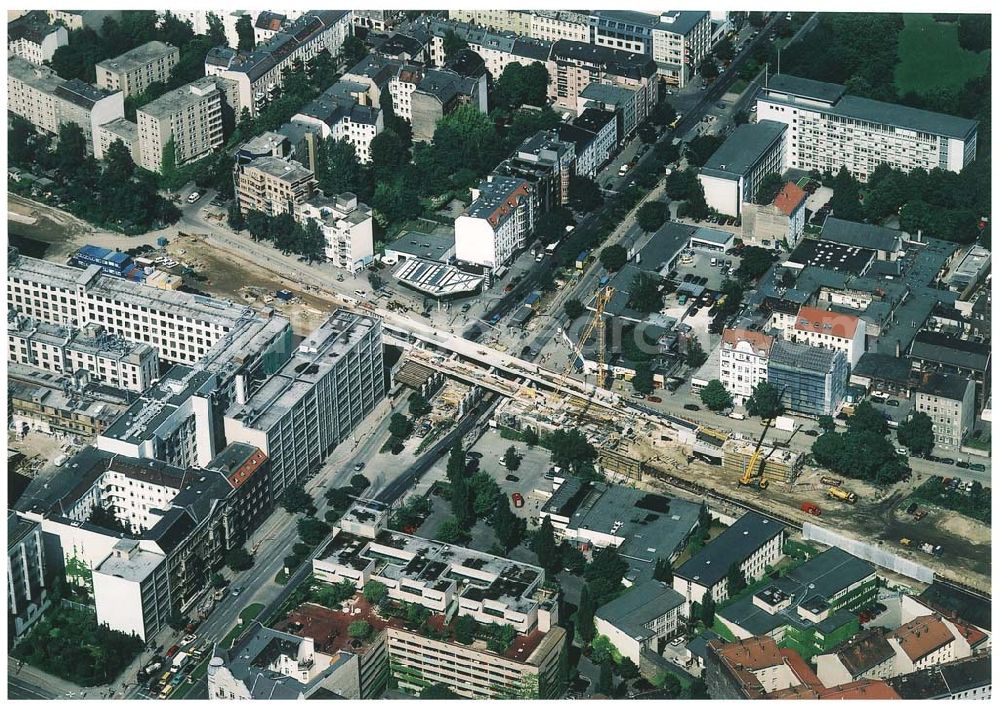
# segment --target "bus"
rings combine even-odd
[[[552,256],[559,245],[559,241],[554,241],[556,242],[551,243],[545,248],[544,253],[545,255]]]

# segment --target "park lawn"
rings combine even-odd
[[[901,95],[911,91],[925,95],[938,89],[951,87],[960,88],[970,79],[983,75],[989,69],[990,51],[975,53],[960,48],[957,36],[957,23],[938,23],[928,14],[905,14],[904,19],[904,29],[900,32],[898,42],[898,62],[896,66],[894,80],[897,90]]]

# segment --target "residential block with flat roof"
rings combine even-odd
[[[783,172],[786,126],[778,121],[761,120],[755,123],[739,125],[699,171],[698,178],[704,188],[706,200],[709,207],[721,213],[736,217],[740,212],[742,203],[756,200],[758,190],[766,174]]]
[[[109,91],[120,90],[127,96],[134,96],[142,93],[152,82],[167,83],[173,68],[179,60],[180,52],[178,48],[166,43],[154,40],[141,45],[117,57],[105,60],[96,64],[97,85]]]
[[[140,167],[159,173],[164,169],[164,160],[169,157],[167,147],[172,144],[172,160],[178,166],[196,160],[207,155],[223,143],[223,104],[225,100],[225,91],[219,88],[222,81],[212,77],[204,77],[167,93],[136,110],[139,139]]]
[[[976,121],[901,105],[848,95],[844,86],[801,78],[785,74],[776,74],[768,79],[757,98],[757,120],[778,121],[789,127],[783,167],[807,171],[812,170],[836,172],[843,166],[862,182],[866,181],[878,165],[887,164],[906,172],[916,168],[931,170],[937,168],[956,173],[975,159],[978,125]]]
[[[257,211],[273,217],[285,213],[294,214],[298,207],[312,197],[316,189],[316,180],[313,172],[294,160],[287,160],[268,155],[255,158],[249,161],[236,161],[233,177],[236,196],[240,210],[244,215],[252,211]]]
[[[531,185],[523,179],[491,174],[472,190],[473,201],[455,221],[455,255],[458,260],[494,270],[506,265],[512,258],[515,252],[527,246],[529,236],[533,233],[537,215],[534,209],[534,198]]]
[[[772,347],[768,363],[767,382],[784,391],[782,401],[787,409],[803,414],[817,416],[835,414],[846,393],[846,388],[850,367],[845,354],[840,350],[778,340]]]
[[[934,440],[935,448],[945,451],[955,452],[960,449],[965,438],[972,431],[975,418],[975,384],[971,379],[960,374],[929,372],[922,375],[916,391],[914,410],[929,416],[933,424]]]

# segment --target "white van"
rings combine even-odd
[[[737,412],[732,412],[727,416],[736,420],[745,420],[746,418],[745,414]]]

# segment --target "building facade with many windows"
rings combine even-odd
[[[167,93],[136,110],[139,140],[140,166],[148,170],[159,173],[164,169],[164,159],[171,157],[167,153],[168,144],[173,144],[172,157],[175,165],[181,165],[203,157],[223,143],[223,105],[225,97],[215,78],[205,77]]]
[[[490,175],[472,190],[473,202],[455,221],[455,255],[458,260],[494,270],[508,263],[516,251],[525,248],[535,222],[534,199],[530,184],[523,179],[496,175]]]
[[[758,384],[767,381],[767,366],[771,348],[774,342],[774,338],[761,332],[737,328],[724,330],[720,350],[720,381],[733,398],[734,405],[743,405]]]
[[[859,181],[865,182],[879,164],[886,164],[906,172],[916,168],[935,169],[957,172],[975,159],[978,125],[976,121],[895,104],[846,95],[844,86],[816,81],[778,73],[770,78],[756,100],[758,120],[778,121],[788,126],[787,146],[784,165],[786,169],[830,171],[835,173],[845,166]]]
[[[120,90],[127,96],[134,96],[143,92],[152,82],[167,83],[173,68],[179,60],[180,52],[178,48],[160,41],[151,41],[114,58],[99,62],[96,66],[97,86],[110,91]]]
[[[969,378],[956,374],[929,372],[922,375],[921,383],[917,389],[915,400],[915,411],[925,413],[931,418],[933,425],[935,447],[953,452],[959,451],[966,436],[972,431],[975,418],[975,384]]]

